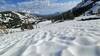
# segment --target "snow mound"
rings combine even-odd
[[[78,21],[72,20],[74,21],[67,21],[60,23],[48,24],[47,22],[49,22],[50,21],[45,22],[48,25],[42,25],[45,23],[38,24],[43,26],[39,26],[41,27],[33,30],[32,30],[21,32],[9,34],[2,36],[0,36],[0,56],[100,56],[100,37],[99,39],[100,35],[100,20],[86,21],[82,22],[84,21]]]
[[[94,20],[92,19],[96,20],[94,19],[100,19],[100,16],[98,15],[91,15],[89,16],[80,16],[75,18],[74,20]]]

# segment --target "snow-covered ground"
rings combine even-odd
[[[0,56],[100,56],[100,20],[96,20],[84,21],[85,22],[81,21],[77,21],[73,20],[71,21],[67,21],[59,23],[50,23],[50,21],[43,22],[38,24],[39,28],[31,30],[28,30],[23,32],[19,32],[8,34],[6,34],[2,36],[0,36]]]
[[[91,19],[89,20],[93,19],[91,20],[95,19],[94,20],[97,18],[98,20],[100,17],[99,15],[91,15],[89,16],[83,16],[75,17],[75,20],[82,20]]]

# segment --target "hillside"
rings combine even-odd
[[[3,11],[1,12],[0,13],[0,22],[4,25],[8,27],[6,28],[16,28],[20,27],[20,26],[25,19],[32,20],[29,22],[33,23],[35,21],[33,20],[37,20],[35,18],[37,17],[33,16],[30,14],[23,12],[9,11]]]

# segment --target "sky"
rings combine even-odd
[[[74,7],[80,2],[82,1],[80,0],[0,0],[0,11],[9,11],[7,10],[14,11],[18,11],[30,13],[43,14],[52,14],[58,12],[63,12],[68,10]]]

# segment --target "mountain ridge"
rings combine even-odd
[[[37,23],[48,20],[51,20],[52,22],[61,21],[61,22],[67,20],[73,20],[74,18],[79,16],[83,14],[87,14],[85,13],[94,7],[94,3],[95,4],[100,0],[85,0],[81,2],[77,5],[77,6],[68,11],[61,13],[57,13],[50,15],[45,15],[31,14],[23,12],[13,11],[4,11],[0,12],[1,18],[0,16],[0,21],[4,23],[7,27],[11,28],[15,27],[13,28],[20,27],[20,25],[24,19],[29,17],[30,18],[34,21],[31,23],[37,22]],[[10,24],[12,25],[9,25]]]

